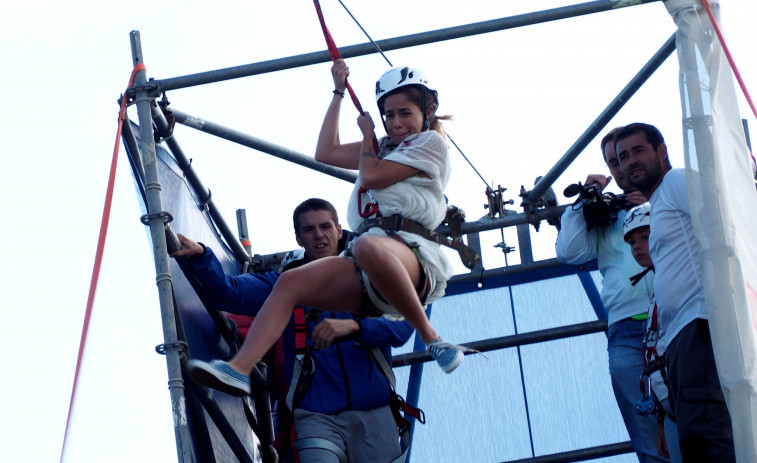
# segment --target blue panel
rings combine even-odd
[[[627,441],[628,437],[611,391],[606,348],[606,337],[602,332],[589,335],[524,346],[520,349],[526,390],[524,395],[516,347],[482,355],[469,355],[457,370],[447,376],[434,366],[425,368],[419,404],[426,414],[427,425],[417,425],[412,456],[413,461],[464,462],[499,462],[532,457],[525,400],[527,396],[535,456],[593,446]],[[452,341],[461,343],[515,334],[509,288],[505,287],[443,298],[434,304],[432,321],[440,335]],[[577,276],[573,275],[512,286],[518,332],[522,333],[596,320],[594,311]],[[402,391],[406,386],[408,368],[397,368],[398,388]],[[595,461],[628,462],[637,461],[633,455],[622,455]],[[409,352],[409,344],[401,352]]]

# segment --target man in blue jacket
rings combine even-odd
[[[371,354],[371,347],[379,347],[387,361],[391,364],[391,347],[399,347],[409,339],[413,330],[410,324],[381,318],[356,319],[351,314],[326,312],[305,308],[307,344],[314,367],[307,390],[298,392],[300,396],[294,406],[294,420],[299,459],[302,463],[355,461],[392,461],[401,454],[396,423],[389,405],[390,389],[387,378]],[[205,287],[210,301],[218,309],[237,314],[255,316],[281,273],[226,275],[210,248],[179,234],[183,248],[171,256],[188,258],[189,266]],[[317,259],[338,255],[343,245],[343,234],[334,206],[323,199],[311,198],[300,204],[294,211],[293,220],[297,243],[304,248],[304,256],[284,264],[284,271]],[[295,359],[295,325],[293,316],[283,335],[284,358],[287,384],[291,382]]]

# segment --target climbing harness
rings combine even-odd
[[[652,316],[649,319],[649,327],[643,339],[643,370],[640,379],[640,390],[642,394],[642,398],[636,402],[634,409],[635,413],[642,416],[658,414],[658,419],[662,419],[666,414],[665,410],[661,404],[654,390],[652,383],[652,376],[658,371],[665,387],[669,389],[669,383],[667,373],[667,367],[664,355],[659,355],[656,349],[656,344],[658,340],[658,333],[660,329],[657,304],[653,302]],[[671,420],[675,422],[675,417],[668,414]]]
[[[400,463],[405,462],[409,451],[411,440],[411,423],[406,417],[411,416],[422,424],[425,424],[425,415],[423,410],[411,406],[405,402],[404,398],[396,393],[396,378],[386,358],[378,347],[371,348],[371,355],[380,368],[390,385],[390,407],[398,427],[402,449],[402,454],[390,463]]]
[[[419,223],[413,220],[404,217],[399,214],[396,214],[386,217],[379,216],[365,220],[360,226],[356,232],[359,235],[365,232],[371,228],[377,227],[389,231],[404,231],[415,234],[427,239],[449,247],[457,251],[463,263],[467,268],[472,269],[476,267],[480,261],[480,255],[471,248],[464,244],[460,236],[447,236],[434,231],[429,230]],[[451,229],[459,227],[459,219],[464,216],[459,208],[448,209],[448,220],[458,221],[456,225],[450,225]]]

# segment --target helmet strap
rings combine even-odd
[[[429,116],[426,115],[427,111],[426,100],[426,90],[424,86],[421,86],[422,92],[422,109],[424,120],[423,127],[423,131],[425,131],[429,129],[430,124],[430,120],[433,115]]]
[[[426,88],[422,86],[423,92],[423,96],[422,100],[423,108],[424,119],[423,130],[425,131],[429,129],[432,120],[436,112],[438,105],[434,109],[433,113],[426,115],[428,109],[426,105]]]

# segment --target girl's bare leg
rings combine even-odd
[[[420,302],[416,289],[421,273],[421,267],[414,253],[407,245],[393,238],[367,235],[361,237],[353,244],[353,254],[359,266],[368,274],[370,281],[375,287],[399,312],[416,330],[426,345],[440,337],[431,324]]]
[[[272,292],[257,315],[237,355],[227,363],[238,372],[249,375],[256,364],[282,334],[291,316],[294,306],[309,306],[337,312],[357,312],[361,309],[362,287],[356,275],[354,264],[351,260],[341,257],[326,257],[281,274],[275,285]]]

